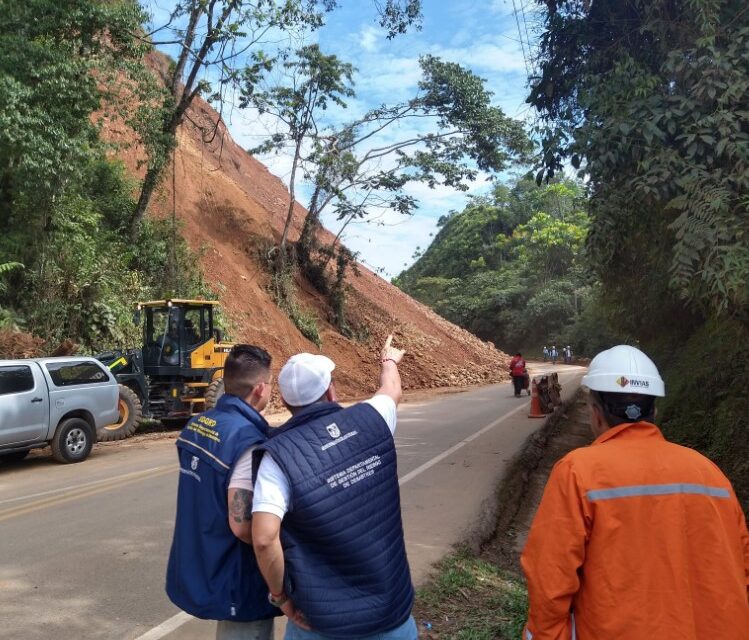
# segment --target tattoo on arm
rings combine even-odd
[[[235,489],[233,497],[230,506],[230,514],[234,521],[234,522],[239,523],[250,521],[252,517],[252,491],[245,489]]]

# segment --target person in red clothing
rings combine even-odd
[[[591,427],[596,439],[591,446],[574,450],[557,463],[551,474],[520,561],[528,582],[530,608],[523,640],[645,640],[650,638],[744,640],[749,639],[749,537],[744,514],[728,479],[712,462],[693,450],[668,442],[655,424],[655,398],[665,396],[664,384],[654,363],[638,349],[622,345],[596,355],[583,382],[590,390]]]
[[[515,397],[520,397],[525,381],[527,374],[526,363],[519,351],[511,360],[509,366],[513,384]]]

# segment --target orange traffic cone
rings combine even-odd
[[[529,418],[542,418],[546,417],[542,409],[536,381],[534,377],[531,382],[532,386],[532,390],[531,403],[530,411],[528,415]]]

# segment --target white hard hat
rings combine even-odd
[[[660,397],[665,397],[665,390],[664,383],[656,366],[650,358],[637,348],[627,345],[619,345],[595,355],[591,362],[587,373],[582,380],[582,384],[595,391],[611,393],[637,394]]]
[[[288,405],[294,407],[306,406],[316,401],[324,394],[331,384],[332,372],[335,368],[333,361],[321,354],[301,353],[293,356],[288,360],[279,373],[278,380],[281,396]]]

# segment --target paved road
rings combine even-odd
[[[81,465],[60,466],[45,455],[0,468],[0,621],[0,638],[32,640],[54,637],[59,640],[190,638],[210,637],[204,623],[192,622],[169,634],[168,619],[173,627],[184,622],[163,592],[164,570],[172,531],[177,473],[173,439],[98,445],[91,458]],[[407,540],[415,581],[423,580],[430,565],[466,534],[467,526],[481,511],[481,503],[489,496],[506,463],[540,422],[526,419],[528,401],[513,398],[509,383],[402,405],[396,434]],[[564,386],[574,388],[582,369],[557,365]]]

